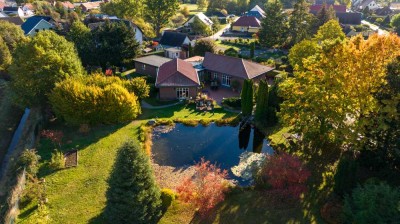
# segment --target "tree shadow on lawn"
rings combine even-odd
[[[304,218],[308,220],[311,223],[324,223],[321,217],[320,210],[323,205],[328,199],[332,192],[334,182],[333,178],[335,170],[335,163],[339,160],[341,153],[339,146],[332,144],[324,144],[316,147],[310,144],[308,145],[303,145],[292,147],[287,151],[291,154],[294,154],[300,157],[306,164],[307,168],[312,172],[308,184],[308,192],[304,196],[301,203],[303,208]]]
[[[308,223],[303,218],[301,205],[297,202],[285,202],[281,201],[271,193],[266,191],[249,190],[247,191],[228,195],[225,201],[219,204],[207,217],[203,219],[197,214],[193,217],[191,224],[210,223],[224,223],[228,224],[233,223],[260,224],[277,223],[281,224],[288,223]]]

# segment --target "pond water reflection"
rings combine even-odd
[[[218,165],[223,169],[228,169],[230,178],[237,180],[241,185],[248,183],[250,181],[233,175],[231,168],[238,165],[241,156],[248,155],[248,152],[271,154],[273,151],[268,142],[265,138],[264,134],[248,125],[244,127],[219,126],[212,124],[206,127],[199,125],[195,127],[190,127],[180,124],[176,124],[175,127],[165,132],[159,128],[155,128],[153,132],[153,143],[152,150],[154,162],[160,165],[179,167],[190,166],[200,161],[202,157]]]

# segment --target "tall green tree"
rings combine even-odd
[[[243,86],[241,94],[241,100],[242,114],[245,116],[249,116],[252,114],[253,106],[253,84],[252,80],[245,80],[243,84]]]
[[[23,106],[37,106],[44,105],[47,101],[47,94],[54,88],[54,84],[71,76],[80,76],[83,72],[82,65],[73,43],[69,42],[63,37],[52,31],[41,31],[27,43],[20,45],[15,49],[13,61],[9,68],[9,72],[12,79],[11,86],[16,96],[15,100]]]
[[[143,14],[144,9],[144,5],[146,4],[145,0],[114,0],[107,3],[101,5],[101,8],[102,12],[110,15],[114,15],[120,18],[131,19],[141,17]]]
[[[277,46],[282,46],[286,40],[288,30],[287,23],[287,15],[284,13],[282,5],[279,0],[277,0],[272,2],[268,2],[265,6],[265,11],[267,15],[262,21],[261,25],[261,29],[259,33],[259,40],[262,45],[270,48]]]
[[[8,67],[11,63],[12,57],[10,52],[5,42],[1,36],[0,39],[0,72],[7,70]]]
[[[399,34],[400,34],[400,14],[395,14],[397,15],[393,16],[392,21],[391,19],[390,25],[394,28],[396,33]]]
[[[67,35],[67,39],[75,44],[76,48],[84,66],[88,65],[92,65],[95,64],[94,58],[94,53],[93,51],[96,47],[94,43],[92,34],[90,29],[83,24],[83,23],[79,21],[75,21],[72,25]]]
[[[193,32],[196,34],[207,36],[211,34],[211,30],[209,26],[204,23],[196,16],[195,17],[193,23],[191,25]]]
[[[205,56],[205,54],[206,52],[215,53],[216,49],[216,45],[215,44],[212,40],[206,39],[202,39],[198,41],[197,41],[194,47],[194,55],[201,56]]]
[[[203,9],[207,8],[207,2],[209,1],[205,0],[197,0],[197,2],[196,2],[198,6],[198,10],[205,10]]]
[[[259,84],[256,102],[255,117],[255,118],[258,123],[263,125],[267,121],[268,109],[269,105],[268,104],[268,99],[269,93],[268,88],[268,84],[265,80],[261,80]]]
[[[21,28],[21,27],[14,24],[6,21],[0,20],[0,37],[2,38],[10,52],[11,53],[13,53],[18,44],[22,44],[22,43],[27,41],[28,40],[24,34],[24,32]]]
[[[241,13],[243,13],[247,11],[248,9],[249,4],[249,0],[237,0],[237,11]]]
[[[135,142],[131,141],[125,143],[120,149],[113,170],[109,179],[109,188],[106,194],[107,198],[107,205],[105,209],[105,215],[110,223],[126,223],[149,224],[157,223],[159,218],[161,215],[161,208],[160,191],[155,181],[148,156],[144,152]]]
[[[170,18],[176,14],[176,13],[179,9],[179,1],[177,0],[147,0],[145,11],[145,16],[147,19],[149,23],[153,24],[153,27],[155,32],[157,36],[160,36],[160,32],[162,28],[169,24],[169,20]]]
[[[227,6],[230,1],[228,0],[208,0],[208,4],[207,11],[210,12],[219,11],[223,9],[226,9]]]
[[[322,7],[318,12],[316,16],[315,23],[315,31],[319,29],[319,27],[323,25],[327,22],[331,20],[336,19],[336,14],[333,8],[333,6],[329,6],[329,8],[325,2]]]
[[[105,23],[93,31],[93,37],[95,44],[96,42],[95,54],[98,64],[104,69],[108,66],[133,66],[133,60],[138,56],[139,52],[139,44],[136,40],[134,31],[123,22],[112,22],[106,21]]]
[[[311,37],[312,33],[311,30],[314,18],[314,16],[310,13],[309,12],[309,4],[304,0],[298,0],[294,6],[294,9],[289,20],[289,31],[290,41],[292,45],[293,45],[299,42],[304,39]]]
[[[337,39],[341,41],[343,41],[346,37],[345,33],[343,32],[341,27],[338,21],[336,20],[329,20],[329,21],[323,24],[319,29],[314,37],[314,38],[317,42],[321,42],[327,40],[333,40]]]

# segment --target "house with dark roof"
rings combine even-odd
[[[51,17],[45,16],[33,16],[29,18],[21,25],[22,30],[24,31],[25,35],[29,36],[33,36],[40,31],[45,30],[49,30],[54,28],[53,24],[49,22],[53,19]]]
[[[17,16],[22,17],[24,16],[24,12],[21,7],[4,6],[3,11],[5,14],[9,15],[13,15]]]
[[[162,36],[160,40],[158,45],[156,46],[156,50],[159,51],[164,50],[165,54],[165,57],[171,58],[172,59],[177,58],[184,59],[188,57],[189,57],[188,47],[191,42],[187,34],[177,32],[169,31],[165,31]]]
[[[261,19],[265,18],[266,15],[264,10],[260,7],[257,4],[255,7],[250,10],[245,14],[248,16],[252,16],[256,17],[256,18],[261,20]]]
[[[196,70],[191,63],[185,61],[177,58],[163,64],[159,69],[157,76],[155,85],[159,90],[159,96],[161,100],[183,99],[190,98],[196,98],[198,91],[198,87],[200,87],[200,82],[198,74]]]
[[[136,58],[134,61],[135,65],[136,73],[143,75],[152,76],[150,77],[156,78],[157,76],[158,70],[160,66],[167,62],[171,61],[171,59],[155,55],[152,55],[143,57],[139,58]]]
[[[341,13],[345,13],[346,11],[346,7],[347,9],[346,5],[326,5],[326,9],[327,9],[332,6],[335,12],[338,13],[338,12]],[[321,10],[324,5],[312,5],[308,8],[310,9],[310,13],[316,14]]]
[[[25,22],[19,17],[2,17],[4,18],[0,18],[0,21],[6,21],[14,24],[18,26],[20,26]]]
[[[256,17],[252,16],[241,16],[237,21],[232,24],[232,31],[244,32],[251,33],[258,33],[261,28],[261,23]]]
[[[128,20],[120,19],[114,16],[110,17],[107,15],[101,15],[101,17],[96,17],[96,18],[98,22],[90,23],[89,22],[88,27],[92,30],[97,29],[97,28],[105,23],[105,20],[107,20],[111,22],[123,22],[126,26],[132,28],[135,33],[135,40],[141,44],[143,43],[143,37],[144,35],[142,30],[134,23]]]
[[[340,12],[336,13],[336,16],[341,24],[356,25],[360,25],[361,23],[362,17],[362,13],[357,12],[353,12],[339,13]]]
[[[208,52],[205,55],[204,60],[202,65],[205,71],[203,76],[209,76],[210,79],[216,81],[225,87],[231,87],[232,82],[237,81],[242,87],[244,80],[250,79],[256,82],[263,79],[267,78],[266,74],[274,69],[273,67],[266,66],[250,61],[239,58],[215,54]],[[200,77],[200,81],[204,79],[204,77]]]

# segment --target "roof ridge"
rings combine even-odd
[[[248,77],[249,78],[248,72],[245,64],[245,61],[242,57],[241,62],[242,60],[242,64],[245,70],[247,78]]]

